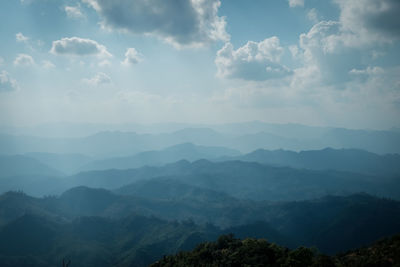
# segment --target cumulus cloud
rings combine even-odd
[[[288,0],[290,8],[291,7],[296,7],[300,6],[303,7],[304,5],[304,0]]]
[[[16,36],[16,41],[19,42],[24,42],[24,43],[30,40],[29,39],[29,38],[25,36],[21,33],[17,33]]]
[[[79,5],[77,6],[65,6],[64,10],[69,18],[78,19],[85,18],[85,16],[82,12],[80,7]]]
[[[296,70],[293,84],[308,86],[321,84],[328,85],[338,84],[348,81],[355,77],[350,75],[350,70],[363,68],[363,64],[365,64],[365,55],[370,54],[369,50],[371,46],[361,42],[349,42],[349,40],[356,38],[356,34],[348,31],[344,29],[341,21],[322,21],[314,25],[307,33],[301,34],[299,40],[299,49],[297,58],[303,61],[303,67]]]
[[[232,44],[228,43],[221,49],[217,52],[217,56],[215,60],[215,63],[217,67],[217,76],[224,78],[236,78],[246,80],[257,80],[259,81],[283,77],[288,75],[292,72],[288,68],[280,64],[280,59],[284,51],[283,47],[280,46],[279,38],[275,37],[268,38],[260,42],[249,41],[243,46],[235,50]]]
[[[400,37],[400,21],[399,17],[400,11],[400,2],[397,0],[382,0],[378,1],[374,0],[356,0],[352,1],[342,0],[334,0],[339,6],[341,11],[340,16],[340,20],[345,30],[355,33],[359,39],[358,42],[363,41],[376,41],[380,42],[385,41],[391,41]]]
[[[229,36],[226,31],[226,18],[218,16],[218,10],[221,4],[219,0],[124,0],[117,1],[101,0],[83,0],[96,10],[102,19],[102,25],[108,28],[126,31],[137,34],[151,34],[159,37],[176,46],[199,46],[207,44],[211,42],[220,40],[225,41],[229,41]]]
[[[143,56],[134,48],[128,48],[125,54],[125,59],[122,63],[122,64],[127,66],[139,63],[140,62],[143,60]]]
[[[46,69],[50,69],[55,68],[55,66],[52,62],[47,60],[43,60],[42,63],[42,67]]]
[[[400,2],[396,0],[383,0],[379,1],[371,0],[356,0],[352,1],[338,0],[333,1],[338,4],[340,11],[340,19],[337,21],[322,21],[314,25],[309,32],[300,35],[299,45],[306,65],[309,67],[315,66],[320,71],[322,76],[328,77],[333,75],[345,77],[353,69],[360,68],[361,60],[360,54],[371,54],[373,57],[382,53],[379,49],[379,44],[384,43],[389,43],[400,37],[400,19],[397,17],[400,12]]]
[[[76,37],[69,38],[62,38],[61,40],[53,41],[51,50],[50,51],[51,53],[59,55],[67,55],[84,56],[88,56],[93,55],[101,57],[112,57],[112,55],[107,51],[106,47],[100,44],[93,40]]]
[[[18,89],[18,86],[16,81],[10,77],[9,73],[5,71],[1,71],[3,72],[0,72],[0,92],[8,92],[13,91]]]
[[[35,64],[33,57],[29,55],[25,54],[19,54],[14,61],[14,65],[17,66],[22,66],[26,67],[31,66]]]
[[[383,0],[379,1],[369,0],[356,0],[352,1],[338,0],[334,0],[340,9],[339,21],[322,21],[315,24],[308,33],[304,33],[300,35],[299,46],[299,54],[304,62],[304,67],[296,70],[294,82],[302,84],[307,83],[307,81],[322,82],[326,84],[341,83],[356,78],[356,71],[366,67],[365,56],[369,54],[373,59],[382,54],[380,45],[391,43],[400,37],[400,22],[398,15],[400,12],[400,2],[396,0]]]
[[[94,86],[104,85],[111,84],[112,82],[112,80],[107,74],[100,72],[93,77],[89,79],[84,79],[83,81],[88,84]]]

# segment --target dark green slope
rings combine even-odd
[[[43,217],[32,215],[24,215],[0,229],[0,266],[59,266],[63,258],[71,259],[73,266],[145,266],[166,254],[175,253],[182,250],[192,249],[198,243],[207,240],[214,239],[217,234],[193,224],[170,223],[154,218],[149,218],[133,215],[121,220],[113,220],[97,217],[81,217],[67,223],[62,223]],[[30,263],[25,259],[31,258]]]
[[[193,250],[189,252],[181,252],[175,255],[166,256],[151,265],[153,267],[169,267],[176,266],[180,267],[201,266],[259,266],[302,267],[306,266],[321,267],[383,267],[400,266],[400,236],[397,235],[387,239],[379,241],[367,247],[352,251],[336,256],[327,256],[319,253],[318,250],[302,247],[292,250],[280,246],[263,239],[237,239],[230,235],[224,235],[219,237],[217,241],[201,243]]]
[[[202,191],[197,188],[193,188],[186,192],[183,198],[169,198],[165,196],[157,198],[158,194],[150,198],[151,194],[146,197],[116,195],[103,189],[93,189],[82,187],[77,187],[65,192],[62,196],[39,199],[29,197],[23,194],[9,193],[0,197],[0,211],[0,220],[4,226],[26,214],[37,214],[58,222],[70,222],[82,216],[94,216],[116,220],[121,220],[132,214],[137,214],[142,216],[155,217],[170,221],[185,221],[191,224],[198,224],[209,225],[210,229],[215,229],[210,223],[222,228],[224,233],[232,232],[241,237],[265,237],[272,241],[292,247],[302,245],[315,246],[325,253],[332,253],[357,247],[382,237],[391,235],[400,231],[400,202],[378,198],[363,194],[341,197],[326,197],[310,201],[284,202],[267,202],[241,201],[228,196],[218,198],[217,193],[212,191]]]

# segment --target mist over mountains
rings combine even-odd
[[[55,266],[64,258],[74,259],[74,266],[145,266],[158,260],[164,255],[192,249],[200,242],[216,240],[219,235],[232,233],[241,238],[266,238],[270,241],[293,249],[299,246],[314,246],[323,253],[333,254],[366,245],[380,238],[400,233],[400,155],[396,153],[399,135],[394,131],[375,131],[320,128],[297,125],[274,125],[259,123],[249,123],[247,128],[239,129],[246,124],[221,125],[210,128],[192,128],[176,129],[182,126],[171,125],[169,129],[174,131],[162,133],[101,132],[85,137],[48,137],[1,134],[2,153],[0,160],[0,264],[6,266]]]
[[[0,267],[145,267],[212,267],[266,266],[271,267],[400,267],[400,0],[269,0],[249,1],[203,0],[10,0],[0,3]]]
[[[174,129],[174,131],[154,131],[150,133],[144,132],[147,127],[141,130],[136,127],[131,127],[138,132],[126,131],[102,131],[73,137],[66,136],[62,137],[45,137],[46,135],[35,136],[17,131],[10,131],[18,134],[0,134],[0,141],[3,154],[22,154],[32,152],[42,152],[62,154],[78,153],[98,157],[126,156],[150,150],[158,150],[182,143],[192,143],[197,145],[208,146],[225,147],[247,153],[261,148],[271,150],[281,149],[298,151],[303,150],[317,150],[329,147],[338,149],[345,148],[361,149],[380,154],[395,153],[400,153],[400,132],[391,130],[386,131],[368,130],[354,130],[341,128],[313,127],[294,124],[269,124],[258,122],[234,124],[189,128],[180,126],[163,127],[155,125],[155,129]],[[99,127],[108,130],[110,126]]]

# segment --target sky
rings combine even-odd
[[[0,125],[26,126],[59,122],[86,123],[147,123],[170,122],[203,123],[227,123],[259,120],[274,123],[298,123],[312,125],[354,128],[385,129],[400,126],[400,0],[152,0],[1,0],[0,6]]]

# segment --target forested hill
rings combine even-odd
[[[315,249],[302,247],[292,250],[280,246],[263,239],[255,239],[249,238],[242,240],[234,238],[232,235],[224,235],[219,237],[216,242],[207,242],[199,244],[195,249],[189,252],[181,252],[172,256],[164,256],[162,259],[151,265],[151,267],[161,267],[217,266],[221,267],[236,266],[264,266],[301,267],[305,266],[322,267],[341,267],[348,266],[357,267],[374,266],[378,267],[383,266],[400,266],[400,234],[387,239],[379,241],[370,246],[335,256],[329,256],[321,254]]]

